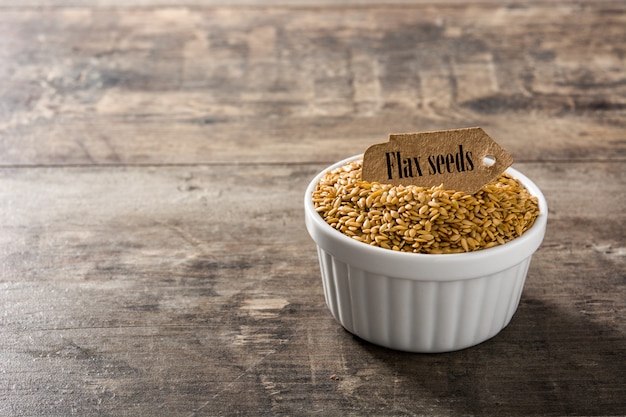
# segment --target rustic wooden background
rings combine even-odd
[[[407,415],[459,416],[626,415],[626,3],[622,1],[404,1],[188,0],[178,3],[162,0],[29,0],[0,2],[0,416]],[[333,320],[324,303],[315,248],[304,228],[302,200],[305,185],[322,168],[386,139],[388,133],[480,126],[515,156],[515,165],[542,188],[551,208],[546,240],[533,259],[519,309],[508,327],[492,340],[460,352],[432,355],[400,353],[371,345],[348,334]]]

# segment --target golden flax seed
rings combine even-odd
[[[437,254],[442,253],[462,253],[488,248],[503,244],[521,235],[531,227],[539,213],[538,201],[516,180],[505,173],[473,195],[446,189],[442,187],[393,186],[389,184],[369,183],[361,180],[362,160],[356,160],[327,173],[317,184],[312,197],[316,212],[331,226],[360,242],[396,251]]]

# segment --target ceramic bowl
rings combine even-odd
[[[357,155],[337,163],[321,171],[308,185],[304,199],[306,227],[317,247],[326,304],[335,319],[349,332],[369,342],[392,349],[413,352],[449,352],[473,346],[497,335],[511,320],[518,306],[532,255],[539,247],[545,234],[548,212],[547,202],[539,188],[525,176],[511,167],[506,172],[520,181],[539,202],[540,213],[533,226],[520,237],[501,245],[469,253],[455,254],[419,254],[394,251],[365,244],[350,238],[327,224],[315,210],[311,195],[318,182],[325,173],[363,156]]]

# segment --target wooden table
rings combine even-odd
[[[445,416],[626,415],[626,4],[622,1],[396,1],[219,1],[77,0],[0,1],[0,415],[9,416],[424,415]],[[508,328],[483,344],[451,354],[414,354],[391,351],[359,340],[337,325],[325,305],[315,247],[303,226],[303,188],[319,170],[387,138],[388,133],[424,131],[481,126],[515,157],[514,165],[541,186],[551,208],[546,239],[533,258],[519,308]]]

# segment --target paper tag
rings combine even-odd
[[[385,183],[396,185],[415,185],[425,187],[437,186],[443,184],[446,189],[466,192],[472,194],[478,191],[484,186],[495,179],[511,165],[513,160],[510,154],[500,146],[479,127],[462,129],[403,134],[389,134],[389,142],[372,145],[364,153],[362,176],[363,181]]]

